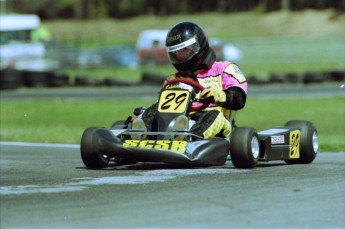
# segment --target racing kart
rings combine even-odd
[[[225,164],[229,155],[233,164],[237,168],[255,168],[259,161],[267,161],[281,160],[289,164],[301,163],[306,164],[310,163],[315,159],[318,149],[318,137],[316,129],[312,122],[301,120],[294,120],[286,122],[284,126],[279,126],[258,132],[252,127],[234,127],[229,138],[216,137],[208,139],[193,134],[188,130],[173,130],[174,125],[178,116],[183,115],[189,116],[190,112],[202,111],[210,104],[201,100],[198,107],[192,106],[193,102],[197,101],[196,96],[199,91],[204,90],[203,86],[193,81],[186,79],[175,79],[167,82],[160,92],[158,100],[158,106],[155,118],[157,125],[157,131],[146,131],[142,129],[132,129],[130,124],[132,119],[131,115],[127,120],[116,121],[110,128],[98,127],[88,127],[82,135],[80,148],[82,161],[87,168],[94,169],[99,169],[108,167],[110,160],[116,163],[159,162],[189,166],[209,166]],[[138,115],[143,112],[142,109],[136,109],[133,114]],[[177,140],[176,136],[183,136],[183,140]]]

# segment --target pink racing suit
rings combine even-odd
[[[195,123],[190,129],[191,133],[206,138],[211,138],[216,136],[225,137],[229,137],[232,130],[232,124],[235,115],[235,111],[243,108],[246,102],[247,88],[247,83],[243,74],[236,64],[225,61],[223,62],[214,62],[210,68],[197,74],[196,78],[199,83],[206,88],[207,87],[211,87],[215,89],[224,91],[226,95],[226,100],[224,104],[220,104],[210,103],[208,107],[202,111],[191,113],[189,118],[195,121]],[[141,117],[143,120],[148,130],[154,130],[154,117],[157,110],[157,103],[151,106],[145,111]],[[181,77],[178,73],[169,77],[167,80],[169,80]],[[201,104],[195,101],[192,106],[198,106]]]
[[[215,89],[224,91],[232,87],[237,87],[241,89],[246,96],[247,92],[247,83],[245,78],[238,66],[230,62],[225,61],[223,62],[214,62],[210,69],[202,72],[197,75],[197,79],[200,84],[205,87],[212,87]],[[218,106],[217,104],[211,103],[209,106],[209,108],[217,109],[222,112],[225,117],[229,120],[231,119],[231,109],[224,107]],[[199,106],[200,104],[196,102],[194,105]],[[232,101],[227,101],[230,102]]]

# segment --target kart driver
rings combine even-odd
[[[166,42],[166,49],[171,63],[176,68],[177,72],[169,77],[166,81],[178,78],[187,78],[197,82],[202,85],[205,89],[198,94],[199,99],[204,99],[211,102],[207,108],[202,111],[192,113],[187,117],[182,115],[177,118],[174,125],[173,130],[189,130],[189,119],[196,121],[190,129],[191,133],[198,135],[205,138],[211,138],[216,136],[223,137],[228,137],[231,132],[234,119],[235,111],[241,109],[245,106],[247,91],[247,83],[243,74],[237,65],[228,61],[216,61],[216,56],[214,50],[209,47],[208,40],[202,28],[198,25],[192,22],[183,22],[177,24],[171,28],[167,35]],[[155,131],[155,122],[154,118],[157,111],[157,102],[145,110],[140,116],[133,120],[132,125],[133,129],[140,129]],[[193,106],[198,105],[196,101]],[[176,140],[184,140],[178,139],[179,135]]]

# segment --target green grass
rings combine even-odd
[[[1,130],[0,133],[1,141],[18,141],[35,142],[58,143],[79,143],[83,130],[88,127],[93,126],[109,127],[114,121],[125,119],[132,113],[134,107],[145,106],[149,106],[155,100],[132,100],[124,101],[116,99],[91,101],[81,100],[51,100],[39,99],[41,100],[0,101],[1,108],[0,115]],[[246,107],[237,114],[237,124],[240,126],[254,126],[259,131],[276,126],[282,126],[287,120],[300,119],[312,121],[316,126],[319,133],[320,147],[320,151],[332,151],[334,152],[345,151],[345,142],[343,141],[345,134],[345,115],[344,98],[290,99],[252,99],[248,100]]]
[[[301,75],[306,72],[320,72],[338,69],[345,69],[345,47],[344,36],[336,36],[332,37],[326,36],[321,37],[291,37],[269,38],[238,40],[233,42],[239,47],[243,54],[243,58],[238,63],[245,73],[255,75],[263,78],[268,77],[272,72],[284,73],[288,72],[297,73]]]
[[[89,126],[100,126],[109,127],[113,121],[120,119],[125,119],[131,114],[134,107],[148,105],[154,101],[131,101],[127,102],[116,100],[101,100],[97,101],[77,100],[33,100],[11,101],[1,101],[1,141],[17,141],[40,142],[63,143],[77,143],[84,129]]]

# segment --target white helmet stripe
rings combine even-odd
[[[197,42],[195,37],[192,38],[186,41],[176,45],[165,48],[167,49],[167,52],[174,52],[184,48],[193,44]]]

